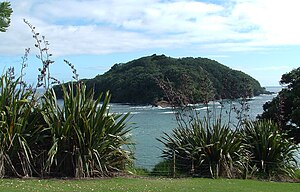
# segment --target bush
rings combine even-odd
[[[13,176],[13,175],[21,177],[28,176],[32,176],[36,170],[34,168],[34,159],[39,152],[35,147],[43,130],[42,121],[39,108],[35,101],[35,93],[32,89],[28,89],[20,77],[16,78],[14,74],[14,69],[10,68],[5,74],[0,77],[0,155],[0,176],[2,177],[6,175]]]
[[[293,143],[291,139],[287,139],[285,134],[280,132],[277,125],[271,121],[261,120],[263,121],[259,121],[247,122],[246,123],[242,131],[243,146],[249,151],[251,155],[250,160],[250,164],[257,167],[257,175],[264,178],[271,178],[275,176],[282,175],[286,175],[290,177],[294,177],[294,173],[296,166],[295,152],[297,151],[298,147]]]
[[[131,152],[126,150],[122,147],[131,144],[128,132],[131,130],[126,124],[126,120],[129,114],[123,116],[118,114],[110,114],[108,107],[110,96],[109,92],[105,95],[103,103],[101,103],[102,95],[95,100],[92,92],[86,93],[86,86],[80,82],[73,85],[69,84],[68,88],[62,86],[63,92],[63,100],[64,104],[61,108],[58,104],[54,90],[49,90],[42,99],[44,109],[42,114],[48,126],[51,139],[51,145],[48,154],[48,158],[45,165],[48,173],[54,172],[56,174],[74,177],[80,177],[103,176],[111,175],[112,171],[124,170],[126,165],[132,161]]]
[[[235,177],[243,178],[256,177],[267,179],[273,179],[280,180],[286,177],[294,178],[296,165],[295,153],[297,152],[298,146],[288,139],[284,133],[279,132],[276,124],[270,121],[245,121],[241,126],[239,130],[234,131],[226,125],[222,125],[220,121],[211,124],[204,120],[195,119],[186,127],[179,127],[174,129],[171,134],[166,134],[159,140],[166,146],[162,153],[167,162],[175,160],[176,171],[182,171],[187,174],[191,174],[195,176],[217,178],[221,176],[230,178]],[[173,170],[169,168],[169,175]]]
[[[163,152],[163,156],[167,159],[172,160],[175,154],[176,167],[180,170],[182,170],[187,173],[195,174],[199,176],[218,178],[219,176],[234,177],[236,170],[234,165],[240,158],[238,154],[240,150],[241,141],[237,131],[232,131],[228,125],[223,125],[219,122],[211,124],[206,121],[203,122],[198,119],[193,121],[190,125],[192,127],[183,127],[175,128],[172,132],[172,134],[167,134],[159,140],[165,145],[165,149]]]

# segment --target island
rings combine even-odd
[[[87,90],[94,89],[96,98],[100,93],[108,91],[112,94],[111,102],[118,103],[141,104],[149,104],[156,105],[165,104],[169,101],[166,95],[166,91],[162,87],[167,84],[168,89],[172,89],[173,92],[182,94],[189,98],[189,103],[200,103],[206,100],[223,99],[231,99],[240,98],[245,96],[249,97],[258,95],[266,92],[259,82],[250,76],[240,71],[232,69],[214,60],[199,57],[197,58],[190,57],[178,58],[174,58],[163,55],[154,54],[130,61],[126,63],[121,63],[113,65],[110,70],[91,79],[85,79],[79,80],[86,84]],[[62,97],[61,96],[60,86],[54,86],[58,98]]]

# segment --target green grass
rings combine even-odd
[[[175,192],[179,191],[187,192],[191,191],[208,192],[234,192],[238,191],[243,192],[277,192],[287,191],[292,192],[299,192],[300,188],[300,183],[290,183],[268,182],[249,180],[245,180],[209,179],[190,178],[184,179],[169,179],[165,178],[161,179],[157,178],[116,178],[112,179],[102,179],[80,180],[63,180],[51,179],[47,180],[29,179],[22,180],[18,179],[0,179],[0,191],[13,192],[21,191],[24,192],[37,192],[41,191],[45,192],[50,191],[118,191],[142,192],[144,191],[151,192],[158,191]]]

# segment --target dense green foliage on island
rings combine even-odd
[[[195,103],[202,102],[207,91],[212,92],[212,99],[218,99],[222,98],[227,99],[239,98],[247,94],[247,96],[257,95],[263,93],[264,89],[260,86],[259,82],[243,72],[231,69],[213,60],[205,58],[194,58],[190,57],[177,59],[161,55],[155,55],[143,57],[123,64],[116,64],[108,71],[102,75],[99,75],[92,79],[87,79],[83,80],[89,89],[94,88],[97,94],[109,90],[112,94],[112,102],[143,104],[153,104],[166,99],[163,92],[158,85],[157,81],[168,80],[174,89],[180,89],[184,88],[190,91],[189,99]],[[59,89],[55,87],[59,97]]]

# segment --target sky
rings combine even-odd
[[[31,48],[25,78],[28,83],[37,83],[38,70],[42,65],[34,55],[38,54],[30,28],[23,22],[24,18],[34,26],[36,31],[45,37],[50,44],[49,50],[55,63],[51,65],[51,74],[60,80],[65,82],[72,79],[72,72],[63,61],[65,59],[72,63],[79,73],[79,78],[92,78],[107,71],[116,63],[125,63],[134,59],[154,54],[163,54],[174,58],[191,57],[203,57],[215,60],[233,69],[243,71],[258,80],[262,86],[278,86],[282,74],[286,73],[300,66],[300,26],[299,22],[300,14],[300,0],[47,0],[11,0],[13,12],[11,19],[11,24],[6,33],[0,33],[0,68],[2,72],[11,66],[15,67],[16,71],[20,70],[25,48]]]

